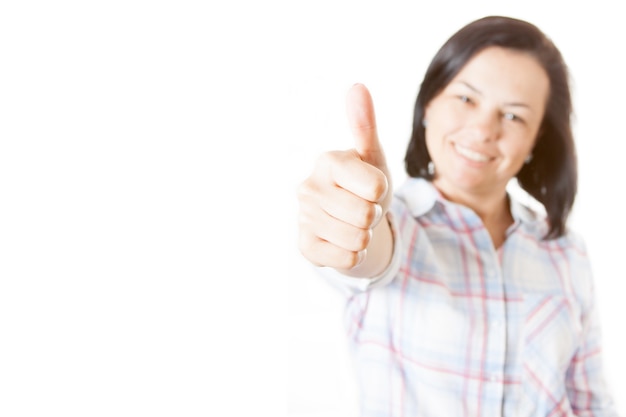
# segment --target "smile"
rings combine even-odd
[[[472,161],[479,162],[488,162],[492,158],[487,155],[483,154],[462,146],[456,143],[454,145],[455,150],[462,156]]]

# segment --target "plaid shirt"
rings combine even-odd
[[[515,201],[510,204],[515,221],[508,231],[505,243],[496,250],[481,220],[472,210],[445,200],[432,184],[422,179],[409,179],[396,194],[390,213],[395,236],[394,258],[386,273],[374,279],[358,279],[332,274],[325,275],[347,292],[346,325],[360,390],[361,415],[365,417],[488,416],[616,416],[602,373],[597,310],[594,305],[592,276],[583,241],[572,233],[555,240],[542,240],[548,226],[543,217]]]

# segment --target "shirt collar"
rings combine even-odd
[[[428,212],[438,203],[445,205],[449,203],[431,182],[422,178],[408,178],[405,182],[398,190],[396,194],[406,205],[413,217],[418,217],[422,216]],[[545,212],[542,205],[518,190],[511,188],[508,193],[510,201],[511,212],[514,219],[515,223],[533,223],[539,221],[543,221],[545,217]]]
[[[402,186],[398,190],[396,194],[405,204],[412,216],[416,218],[425,214],[433,208],[438,199],[443,197],[441,195],[432,183],[422,178],[408,178]]]

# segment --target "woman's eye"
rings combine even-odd
[[[522,121],[522,119],[513,113],[507,112],[508,113],[504,113],[503,116],[506,120],[517,121]]]
[[[471,102],[470,98],[468,96],[464,95],[459,95],[461,96],[458,96],[461,102],[466,103],[467,103]]]

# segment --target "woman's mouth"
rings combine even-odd
[[[489,156],[468,148],[458,144],[459,143],[454,143],[454,147],[458,154],[462,156],[471,161],[482,163],[490,161],[492,158]]]

